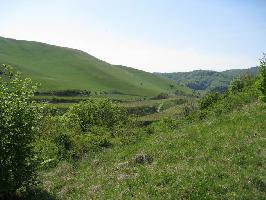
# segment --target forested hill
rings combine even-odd
[[[178,83],[188,87],[195,90],[199,90],[216,91],[224,92],[227,88],[231,81],[235,78],[241,75],[248,74],[255,75],[258,71],[257,67],[251,67],[253,68],[245,69],[236,69],[228,70],[220,72],[208,70],[197,70],[189,72],[164,73],[157,73],[155,74],[159,74],[164,77],[174,80]]]

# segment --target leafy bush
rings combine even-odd
[[[260,96],[259,96],[262,101],[266,103],[266,54],[263,54],[263,58],[260,60],[259,73],[258,78],[256,82],[256,85],[258,89],[260,92]]]
[[[247,74],[245,74],[232,81],[230,86],[228,90],[225,94],[213,93],[209,93],[204,96],[199,102],[200,111],[196,112],[188,113],[188,118],[192,119],[204,119],[211,115],[218,116],[223,113],[227,113],[233,110],[236,110],[243,107],[243,106],[253,102],[257,100],[258,96],[257,90],[255,88],[255,76]]]
[[[36,85],[33,85],[30,79],[23,79],[19,73],[14,73],[11,67],[3,64],[0,68],[0,123],[0,164],[1,168],[0,175],[0,193],[13,193],[18,189],[22,187],[26,187],[35,182],[36,175],[35,171],[36,167],[36,158],[33,149],[32,143],[35,139],[38,128],[38,122],[40,118],[37,105],[31,100],[36,90]]]
[[[235,94],[239,92],[243,91],[243,89],[248,87],[254,85],[255,76],[251,74],[244,74],[237,78],[231,81],[231,82],[228,89],[228,93],[233,94]]]
[[[181,116],[183,117],[187,117],[197,110],[197,108],[195,104],[191,102],[186,102],[188,103],[184,103],[183,107],[182,105]]]
[[[199,102],[199,106],[201,110],[207,109],[209,107],[216,103],[220,98],[220,97],[219,93],[215,92],[210,92],[212,93],[209,93],[202,98]]]
[[[98,135],[91,132],[89,132],[85,134],[80,134],[75,136],[74,139],[74,147],[72,153],[72,157],[78,158],[82,158],[83,157],[90,152],[94,152],[103,149],[101,148],[106,148],[111,146],[112,145],[111,140],[111,135],[107,132],[100,132],[102,133]]]
[[[244,87],[244,82],[239,78],[235,78],[237,79],[232,80],[229,86],[229,92],[233,94],[236,94],[238,92],[242,91],[242,90]]]
[[[53,113],[49,113],[46,109],[44,109],[45,113],[45,117],[42,118],[41,125],[40,134],[37,141],[33,144],[35,148],[38,153],[38,157],[41,162],[46,164],[41,167],[47,167],[47,165],[51,165],[51,163],[46,161],[52,161],[52,165],[56,164],[63,159],[67,159],[71,158],[72,153],[74,144],[73,143],[75,135],[80,134],[74,130],[67,128],[67,119],[63,116],[53,116]]]
[[[92,152],[106,148],[118,143],[126,143],[125,139],[126,137],[127,142],[133,141],[135,136],[131,128],[131,120],[129,120],[126,110],[107,99],[93,99],[77,104],[72,107],[62,116],[56,116],[53,112],[49,112],[49,109],[44,109],[46,115],[42,121],[41,134],[35,146],[39,153],[39,157],[45,167],[50,165],[50,160],[54,164],[61,160],[74,160],[82,158]],[[47,142],[52,149],[46,149]]]
[[[105,99],[90,99],[92,100],[85,101],[73,106],[66,114],[65,116],[70,120],[70,125],[78,125],[81,131],[85,132],[94,126],[98,126],[103,127],[112,128],[120,124],[125,124],[128,119],[127,116],[126,110],[111,102],[111,100]]]

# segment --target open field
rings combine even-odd
[[[66,162],[62,162],[55,168],[42,172],[43,182],[43,188],[61,199],[82,199],[86,198],[99,199],[173,199],[177,197],[183,199],[263,199],[265,195],[265,183],[263,182],[265,173],[265,155],[264,150],[265,146],[266,114],[256,105],[252,104],[239,111],[216,118],[211,118],[205,121],[190,123],[174,130],[164,129],[142,139],[138,143],[129,146],[106,149],[100,153],[91,154],[76,167]],[[135,157],[140,154],[152,156],[153,162],[136,163]]]

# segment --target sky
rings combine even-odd
[[[82,50],[100,59],[110,63],[124,65],[151,72],[177,72],[204,69],[220,71],[233,68],[245,68],[256,66],[262,56],[262,52],[266,52],[266,0],[0,0],[0,36],[10,38],[43,42]]]

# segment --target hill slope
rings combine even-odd
[[[130,146],[105,150],[104,152],[91,155],[77,168],[72,168],[71,164],[63,163],[56,168],[44,173],[44,183],[43,188],[60,199],[84,199],[88,197],[92,199],[177,199],[223,199],[265,199],[265,144],[266,116],[264,111],[257,104],[249,104],[234,112],[200,121],[190,122],[172,130],[165,128],[158,130],[153,134]],[[137,164],[134,160],[139,153],[151,156],[154,161],[150,164]]]
[[[166,79],[154,74],[122,66],[117,66],[109,64],[94,57],[84,52],[77,50],[55,46],[37,42],[15,40],[0,37],[0,63],[10,64],[27,76],[30,76],[34,80],[42,84],[41,89],[46,91],[51,90],[80,89],[85,89],[95,91],[117,92],[134,95],[149,96],[170,90],[170,85],[173,84],[177,86],[173,89],[187,90],[185,88],[177,85],[172,81]]]
[[[221,91],[221,92],[225,91],[232,80],[237,77],[243,74],[255,74],[257,73],[257,69],[258,68],[254,67],[253,68],[245,69],[234,69],[221,72],[206,70],[197,70],[190,72],[165,73],[156,73],[163,76],[176,81],[178,83],[187,86],[192,89],[197,90],[206,90],[210,91],[212,90],[217,91]]]

